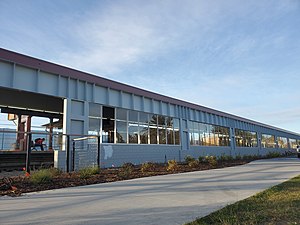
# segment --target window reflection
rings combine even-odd
[[[235,132],[235,136],[236,146],[239,147],[257,147],[257,133],[252,131],[237,129],[236,127]]]

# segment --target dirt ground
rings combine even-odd
[[[123,180],[132,179],[149,176],[165,175],[166,174],[179,173],[211,169],[216,168],[221,168],[245,164],[249,162],[249,160],[240,160],[238,161],[232,161],[220,162],[215,166],[211,166],[206,163],[202,163],[195,167],[191,167],[186,164],[180,164],[175,170],[171,171],[167,171],[166,165],[162,164],[155,164],[155,167],[148,171],[142,171],[141,166],[136,166],[131,170],[124,170],[124,168],[119,168],[101,169],[99,174],[93,175],[87,178],[83,179],[78,172],[66,173],[61,173],[53,178],[49,181],[44,183],[36,184],[31,181],[30,177],[26,176],[24,171],[1,172],[0,175],[0,196],[8,195],[11,196],[19,196],[24,193],[40,191],[54,189],[77,186],[87,185],[101,183],[113,182]]]

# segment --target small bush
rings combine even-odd
[[[120,169],[119,176],[121,178],[125,179],[129,178],[132,174],[134,170],[134,164],[130,163],[124,163]]]
[[[198,159],[199,163],[201,163],[205,161],[205,157],[203,156],[199,156]]]
[[[242,158],[240,154],[235,156],[235,160],[241,160]]]
[[[186,164],[188,164],[193,161],[195,161],[195,158],[191,157],[193,156],[188,155],[186,157],[185,155],[185,160]]]
[[[168,160],[167,171],[172,171],[173,172],[177,170],[178,170],[178,162],[177,164],[176,160]]]
[[[234,159],[231,155],[227,155],[223,154],[222,155],[218,157],[218,161],[233,161]]]
[[[217,166],[217,160],[215,156],[207,156],[206,155],[205,160],[209,165],[209,166],[213,167],[213,168]]]
[[[49,169],[43,169],[35,171],[30,175],[30,181],[34,183],[35,184],[41,184],[51,182],[53,177],[54,176],[52,171]]]
[[[48,169],[52,175],[54,177],[59,175],[63,173],[60,169],[53,167],[52,167]]]
[[[267,158],[277,158],[283,156],[278,152],[268,152],[266,155]]]
[[[188,165],[190,168],[195,168],[199,167],[200,163],[198,160],[193,160],[189,162]]]
[[[154,171],[156,167],[155,163],[149,162],[145,162],[147,163],[143,163],[141,167],[141,172],[144,173],[148,172],[152,172]]]
[[[260,158],[256,155],[243,155],[242,158],[244,160],[254,160],[258,158]]]
[[[88,179],[89,178],[93,175],[98,174],[100,172],[100,168],[96,166],[91,166],[93,167],[88,167],[81,169],[78,171],[79,173],[80,178],[84,179]]]

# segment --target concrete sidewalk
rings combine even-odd
[[[287,180],[300,174],[300,160],[296,158],[260,160],[241,166],[180,174],[151,177],[119,182],[70,188],[27,194],[21,197],[14,198],[5,196],[0,198],[0,224],[7,224],[102,224],[120,224],[124,225],[159,224],[182,224],[206,215],[229,204],[243,199],[272,186]]]

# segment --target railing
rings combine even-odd
[[[36,162],[32,162],[32,154],[34,154],[35,159],[38,152],[42,152],[40,146],[36,146],[33,141],[37,138],[44,138],[44,152],[52,152],[53,150],[62,151],[66,151],[66,168],[67,172],[77,170],[89,166],[100,166],[100,136],[90,135],[83,136],[81,135],[73,135],[58,133],[53,133],[36,131],[30,132],[17,132],[11,129],[0,129],[0,153],[3,156],[0,160],[0,167],[7,165],[6,158],[2,154],[11,154],[10,161],[11,168],[13,168],[12,153],[18,153],[23,154],[22,160],[16,157],[15,164],[18,169],[19,167],[25,163],[26,172],[30,173],[32,166],[37,164]],[[24,153],[26,155],[26,159],[24,163]]]

